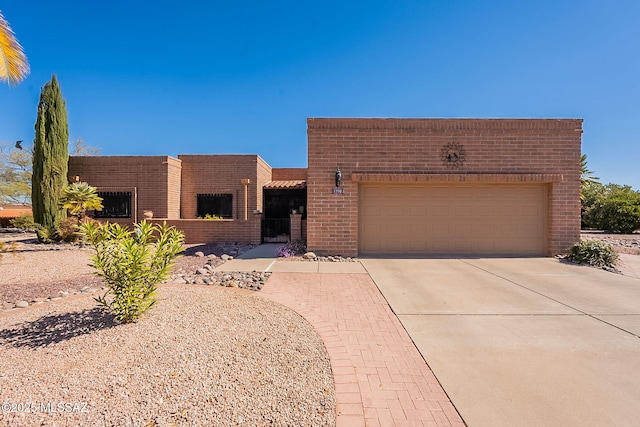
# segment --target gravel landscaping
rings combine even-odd
[[[0,375],[1,403],[5,403],[30,404],[32,412],[0,412],[0,421],[8,425],[73,426],[166,426],[170,425],[215,426],[245,425],[250,426],[329,426],[335,424],[335,401],[333,379],[328,356],[320,338],[307,322],[289,309],[244,292],[216,287],[190,286],[163,286],[160,290],[160,302],[142,320],[134,324],[114,325],[107,314],[89,297],[74,298],[38,306],[0,317]],[[48,404],[70,404],[68,412],[44,413],[40,409]],[[73,411],[74,404],[84,411]]]
[[[0,301],[15,308],[16,299],[28,300],[29,307],[0,311],[0,421],[0,425],[19,426],[230,426],[335,426],[335,393],[330,361],[322,340],[306,320],[287,308],[259,297],[259,293],[235,288],[228,281],[242,282],[232,272],[226,283],[221,276],[220,286],[162,285],[159,290],[159,301],[138,323],[119,325],[92,298],[101,292],[102,283],[87,266],[91,250],[63,245],[57,248],[22,240],[16,253],[4,255],[0,263]],[[174,278],[204,277],[198,269],[208,270],[223,262],[222,254],[239,254],[248,248],[235,245],[200,245],[189,247],[174,269]],[[248,275],[243,278],[257,290],[268,279],[268,275]]]
[[[640,255],[640,233],[626,234],[608,234],[601,231],[585,231],[583,230],[581,234],[582,239],[590,239],[602,241],[614,247],[617,252],[620,253],[635,255]]]

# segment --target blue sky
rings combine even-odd
[[[0,86],[0,141],[32,140],[40,88],[56,73],[67,103],[71,141],[81,138],[107,155],[170,155],[200,153],[258,153],[273,167],[306,167],[306,117],[467,117],[584,118],[583,151],[588,155],[589,166],[601,180],[640,187],[640,8],[639,0],[540,0],[533,2],[506,0],[376,1],[183,1],[149,0],[35,1],[0,1],[0,8],[23,46],[31,64],[31,75],[18,87]]]

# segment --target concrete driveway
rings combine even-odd
[[[386,298],[467,424],[471,426],[625,426],[640,424],[640,280],[595,269],[565,264],[551,258],[510,259],[360,259],[362,263]]]

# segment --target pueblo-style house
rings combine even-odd
[[[257,155],[102,156],[69,158],[69,179],[84,181],[97,188],[105,208],[93,214],[97,219],[130,224],[152,215],[152,221],[165,221],[183,231],[188,242],[228,241],[254,243],[306,239],[308,249],[320,254],[351,256],[365,255],[456,256],[549,256],[564,251],[580,238],[580,167],[582,119],[389,119],[309,118],[308,123],[308,168],[273,168]]]

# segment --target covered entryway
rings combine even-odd
[[[359,187],[359,254],[464,255],[546,255],[547,186],[543,184],[418,184],[362,183]]]
[[[306,187],[306,180],[283,180],[279,181],[272,181],[266,184],[263,189],[263,207],[262,232],[262,243],[273,242],[285,243],[289,241],[291,236],[291,229],[290,216],[293,212],[302,214],[302,218],[306,219],[307,192]]]

